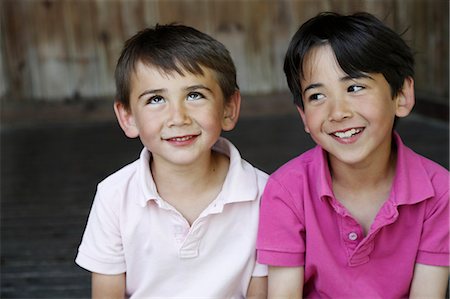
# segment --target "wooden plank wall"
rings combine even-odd
[[[33,99],[56,101],[74,98],[86,98],[111,97],[114,93],[113,73],[123,42],[138,30],[159,23],[177,22],[193,26],[217,38],[228,47],[238,68],[238,79],[242,92],[250,94],[268,93],[287,90],[282,69],[283,57],[290,38],[300,24],[320,11],[332,10],[344,13],[367,11],[377,15],[398,32],[408,29],[404,36],[417,52],[416,81],[416,91],[433,100],[448,103],[449,83],[448,67],[449,63],[448,37],[449,31],[449,4],[446,0],[227,0],[29,0],[1,0],[0,5],[1,30],[0,35],[0,96],[17,101]]]

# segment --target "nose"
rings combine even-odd
[[[352,117],[353,114],[350,103],[344,98],[343,98],[332,101],[332,104],[331,109],[329,115],[329,121],[341,121],[348,118]]]
[[[169,113],[168,117],[167,124],[169,127],[174,126],[180,126],[185,125],[190,123],[190,118],[187,109],[183,103],[172,103],[169,107]]]

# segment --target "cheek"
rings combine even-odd
[[[303,119],[303,120],[305,127],[311,130],[315,128],[319,128],[326,119],[326,115],[319,109],[307,109],[304,114]]]
[[[383,121],[383,123],[390,119],[394,119],[395,115],[395,109],[394,102],[386,102],[386,104],[384,105],[367,105],[360,107],[361,114],[365,116],[367,119],[375,121]]]
[[[149,134],[153,133],[161,127],[163,123],[163,120],[156,114],[153,115],[149,114],[142,114],[136,117],[136,125],[138,128],[141,134],[145,134],[149,135]]]
[[[213,127],[221,124],[224,118],[224,110],[216,107],[210,107],[212,108],[196,111],[195,114],[195,119],[204,126],[207,127]]]
[[[222,130],[222,125],[224,124],[224,120],[223,116],[219,115],[211,115],[211,116],[204,120],[202,124],[203,127],[210,130],[211,131],[218,131]]]

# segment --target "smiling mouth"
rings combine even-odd
[[[347,130],[343,131],[339,131],[331,133],[330,135],[334,136],[338,138],[344,139],[353,137],[353,136],[358,134],[363,131],[363,128],[354,128]]]
[[[199,135],[188,135],[184,136],[181,136],[169,138],[167,138],[164,140],[175,142],[182,142],[190,140],[198,136]]]

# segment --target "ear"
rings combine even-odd
[[[301,107],[297,105],[296,107],[298,111],[304,125],[304,128],[305,132],[309,134],[310,132],[309,128],[307,124],[305,115],[304,111]]]
[[[135,123],[135,121],[130,108],[126,108],[122,102],[116,101],[114,104],[114,111],[120,126],[124,132],[127,137],[131,138],[135,138],[139,136],[139,131]]]
[[[413,108],[415,103],[414,86],[414,79],[411,77],[407,77],[404,81],[401,91],[398,93],[394,100],[396,101],[396,116],[399,117],[406,117],[411,112]]]
[[[241,98],[240,91],[238,90],[225,102],[224,117],[223,115],[222,125],[222,129],[225,131],[230,131],[234,128],[237,123],[239,116],[240,112]]]

